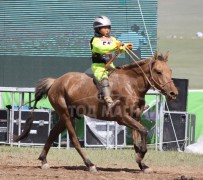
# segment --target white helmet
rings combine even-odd
[[[100,16],[96,18],[95,19],[93,25],[94,29],[101,27],[107,26],[111,26],[111,22],[108,17],[104,16]]]

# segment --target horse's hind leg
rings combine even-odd
[[[47,165],[47,160],[46,158],[49,150],[53,142],[63,130],[67,129],[66,128],[65,123],[64,125],[63,121],[59,120],[59,122],[57,122],[57,123],[50,132],[49,136],[46,142],[40,155],[38,159],[41,160],[42,164],[41,168],[44,169],[50,168],[49,167],[48,163]]]
[[[69,116],[68,111],[64,110],[60,117],[63,121],[67,128],[70,136],[75,148],[78,152],[82,158],[85,164],[89,169],[90,172],[97,172],[95,165],[89,160],[84,152],[83,152],[77,137],[75,130],[74,130],[72,118]]]

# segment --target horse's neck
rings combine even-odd
[[[139,90],[138,91],[142,94],[147,94],[145,93],[149,90],[150,86],[149,82],[148,81],[150,78],[150,67],[149,65],[150,61],[146,62],[146,63],[134,68],[132,68],[132,70],[135,74],[136,77],[137,75],[137,80],[139,83],[139,88],[138,86]]]
[[[147,79],[150,79],[150,68],[149,63],[150,65],[150,59],[145,59],[147,60],[141,60],[144,61],[138,64],[139,65],[135,64],[129,65],[129,67],[126,66],[120,73],[126,76],[127,77],[126,82],[133,88],[136,93],[137,94],[141,95],[145,95],[148,90],[149,90],[150,86],[149,81],[148,83]]]

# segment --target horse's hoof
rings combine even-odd
[[[41,169],[46,170],[50,168],[49,164],[47,162],[45,165],[44,163],[41,167]]]
[[[96,167],[94,166],[90,166],[89,168],[89,172],[94,173],[98,172],[97,171]]]
[[[153,173],[153,170],[151,168],[147,168],[142,171],[145,173]]]

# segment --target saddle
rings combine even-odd
[[[98,91],[97,97],[99,98],[97,99],[103,100],[104,94],[103,96],[102,86],[100,82],[95,78],[94,74],[87,74],[91,79],[92,77],[92,80]]]

